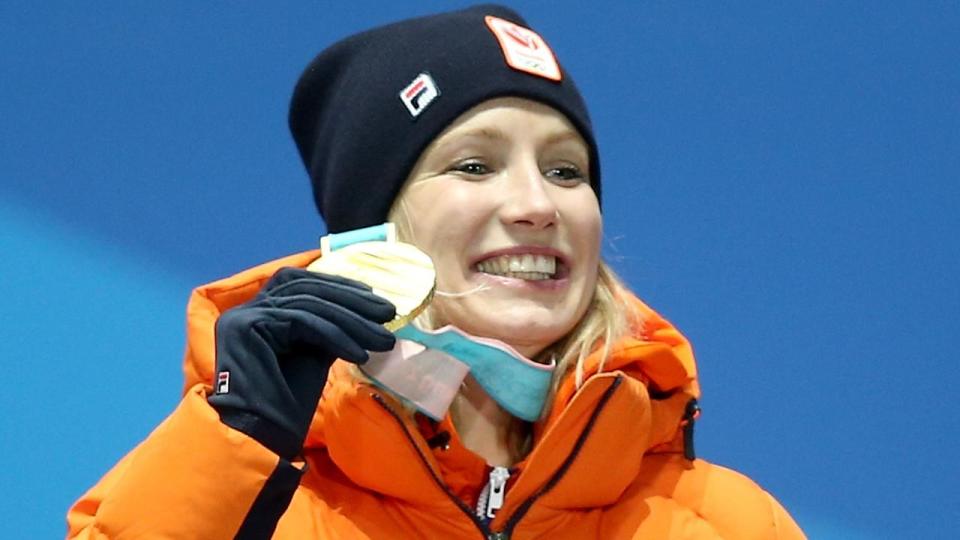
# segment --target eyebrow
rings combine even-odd
[[[497,128],[487,128],[478,128],[463,133],[449,134],[438,141],[439,145],[443,145],[447,144],[448,140],[453,137],[466,137],[483,138],[492,140],[507,141],[509,140],[508,135],[503,131]]]
[[[579,142],[583,141],[586,144],[580,134],[574,131],[564,131],[562,132],[557,132],[551,135],[544,140],[544,144],[554,144],[571,140],[575,142]]]
[[[497,141],[509,141],[510,137],[503,131],[498,128],[485,127],[476,129],[454,135],[457,137],[467,137],[482,138]],[[550,134],[543,142],[544,145],[554,144],[571,140],[577,142],[582,141],[582,137],[575,131],[561,131]],[[438,140],[438,146],[446,145],[450,137],[449,135]]]

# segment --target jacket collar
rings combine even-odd
[[[694,359],[688,342],[673,326],[632,295],[629,301],[634,309],[633,335],[617,342],[600,372],[600,350],[591,355],[584,365],[584,384],[578,389],[571,374],[558,387],[547,417],[536,426],[534,448],[522,465],[522,471],[501,514],[509,514],[509,506],[541,492],[543,501],[556,508],[585,508],[613,503],[639,473],[644,454],[654,450],[676,447],[683,411],[690,398],[699,396]],[[411,417],[396,400],[368,384],[357,381],[345,363],[336,363],[307,438],[307,451],[325,448],[336,465],[357,484],[380,493],[423,504],[437,504],[450,498],[439,481],[454,492],[486,472],[483,463],[452,441],[453,453],[430,448]],[[220,312],[251,299],[275,271],[284,266],[306,266],[320,255],[314,250],[274,261],[196,289],[188,306],[188,341],[184,366],[187,389],[199,382],[210,386],[214,368],[213,326]]]

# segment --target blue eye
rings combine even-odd
[[[473,160],[469,160],[454,165],[450,170],[466,174],[467,175],[477,176],[489,174],[493,172],[491,168],[481,161]]]
[[[562,166],[554,167],[547,170],[544,174],[546,177],[561,185],[568,185],[572,186],[584,182],[586,179],[584,174],[578,167],[571,165],[564,165]]]

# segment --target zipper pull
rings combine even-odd
[[[496,513],[503,505],[505,495],[506,483],[510,475],[509,470],[504,467],[497,466],[492,469],[489,476],[488,493],[485,516],[492,519]]]
[[[684,450],[684,455],[687,460],[693,461],[696,457],[694,446],[694,425],[696,420],[700,415],[701,409],[696,398],[691,398],[686,405],[684,414],[681,423],[683,432]]]

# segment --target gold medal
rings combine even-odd
[[[396,317],[384,325],[389,331],[395,331],[407,324],[424,310],[435,292],[436,272],[430,257],[411,244],[393,241],[364,241],[343,246],[323,255],[307,267],[308,271],[337,275],[365,283],[371,287],[374,293],[392,302],[396,307]]]

